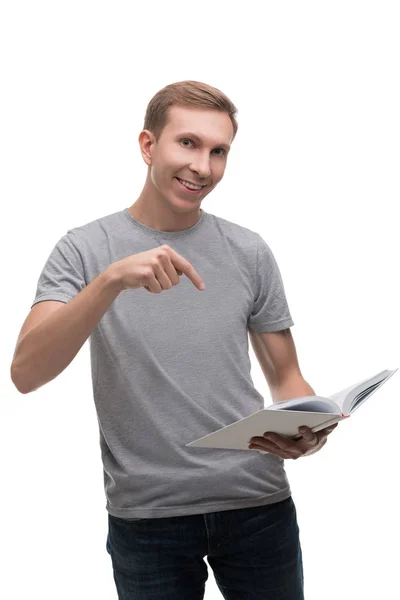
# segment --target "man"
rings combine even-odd
[[[202,201],[222,179],[237,128],[235,105],[219,90],[200,82],[188,81],[168,85],[154,96],[147,107],[144,127],[139,136],[140,151],[147,166],[147,177],[140,197],[129,207],[70,230],[57,242],[40,275],[33,306],[20,332],[11,370],[12,379],[20,393],[30,393],[62,373],[89,337],[94,397],[98,417],[109,528],[106,547],[112,559],[113,572],[119,598],[203,599],[207,576],[206,555],[224,599],[297,600],[304,598],[302,559],[296,513],[283,461],[309,455],[323,447],[332,428],[314,434],[309,428],[296,442],[274,434],[253,439],[248,449],[269,451],[265,453],[186,447],[189,442],[263,408],[263,398],[254,387],[250,374],[248,336],[276,401],[315,393],[301,375],[290,327],[292,323],[278,266],[267,243],[255,232],[201,210]]]

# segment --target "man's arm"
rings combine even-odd
[[[82,290],[71,300],[32,326],[37,317],[29,319],[29,315],[25,322],[17,343],[11,367],[11,379],[20,393],[27,394],[38,389],[59,375],[71,362],[105,313],[121,291],[117,275],[111,265],[98,275]],[[31,315],[37,304],[31,310]]]
[[[287,329],[275,332],[257,332],[249,328],[249,335],[253,349],[269,386],[273,402],[277,402],[303,396],[316,395],[314,391],[311,387],[304,379],[301,373],[295,345],[290,329]]]
[[[263,332],[259,333],[249,328],[250,337],[254,351],[269,385],[274,403],[297,397],[316,395],[314,391],[304,379],[301,373],[297,358],[296,350],[290,330],[288,329],[277,332]],[[256,436],[250,439],[249,449],[262,450],[276,455],[284,459],[296,459],[302,456],[308,456],[317,452],[325,445],[328,435],[337,427],[337,423],[315,433],[307,425],[299,440],[293,440],[273,432],[265,432],[263,436]]]

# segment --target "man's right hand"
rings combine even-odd
[[[122,291],[129,289],[135,289],[143,287],[148,291],[152,293],[160,293],[180,283],[179,275],[185,274],[199,290],[205,289],[205,285],[200,277],[192,265],[180,255],[167,245],[163,245],[144,252],[131,255],[112,264],[108,268],[113,270]]]

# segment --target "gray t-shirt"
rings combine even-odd
[[[178,285],[154,295],[143,288],[121,291],[89,336],[94,401],[98,419],[107,511],[113,516],[132,519],[172,517],[259,506],[278,502],[292,495],[282,458],[252,450],[234,450],[186,447],[188,443],[264,408],[264,397],[255,389],[250,372],[248,327],[260,332],[281,330],[293,326],[278,265],[267,243],[255,232],[202,210],[199,220],[190,228],[176,232],[157,231],[135,220],[127,208],[70,230],[55,244],[39,278],[34,304],[47,300],[70,301],[110,264],[128,256],[166,244],[190,262],[207,286],[202,292],[183,274]]]

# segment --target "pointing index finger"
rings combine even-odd
[[[199,290],[204,290],[206,286],[201,278],[190,262],[186,260],[180,255],[176,252],[173,249],[169,248],[171,261],[176,269],[180,271],[188,277]]]

